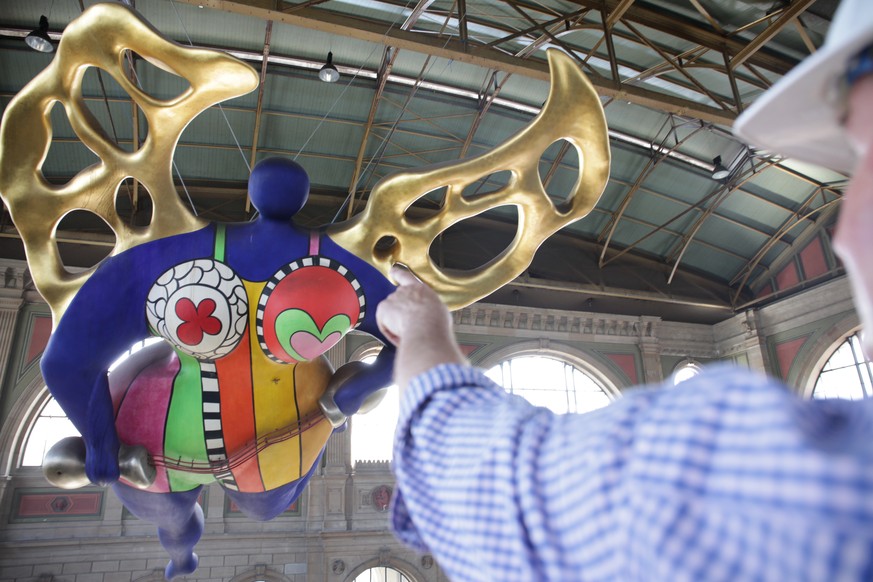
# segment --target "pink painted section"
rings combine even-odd
[[[35,493],[28,493],[21,496],[16,513],[17,517],[50,517],[60,515],[91,516],[99,516],[102,497],[102,493],[66,493],[62,494],[50,493],[41,494]]]
[[[33,322],[25,359],[28,365],[34,361],[44,350],[51,334],[52,328],[51,318],[47,316],[33,318]]]
[[[633,384],[639,383],[636,366],[636,361],[633,355],[629,354],[604,354],[612,361],[626,374]]]
[[[800,256],[806,278],[811,279],[819,276],[825,274],[828,270],[827,264],[820,239],[815,239],[801,251]]]
[[[460,344],[459,346],[464,356],[469,356],[478,349],[483,346],[476,344],[478,345],[464,344]]]
[[[131,383],[119,408],[116,418],[116,425],[119,437],[126,444],[137,444],[145,446],[152,456],[162,456],[164,452],[164,434],[168,408],[170,403],[174,379],[180,368],[180,363],[175,354],[169,358],[160,360],[145,368]],[[156,482],[147,490],[154,492],[169,492],[167,472],[164,467],[158,466]]]
[[[761,290],[757,293],[756,297],[760,298],[761,297],[765,297],[773,293],[773,288],[771,284],[769,283],[762,287]]]
[[[777,344],[775,347],[776,353],[782,379],[787,379],[789,371],[800,350],[807,339],[807,336]]]
[[[777,289],[782,290],[789,288],[799,283],[799,277],[796,266],[793,261],[777,274],[776,281]]]
[[[310,233],[309,250],[309,255],[314,256],[318,255],[320,246],[320,235],[317,231],[313,231]]]

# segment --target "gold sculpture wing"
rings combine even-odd
[[[464,307],[486,296],[519,276],[530,264],[539,245],[559,229],[587,215],[593,208],[606,185],[609,173],[610,155],[607,127],[601,102],[593,87],[568,55],[553,49],[547,53],[552,76],[550,94],[540,113],[527,127],[493,150],[471,159],[402,172],[386,177],[375,186],[364,210],[351,220],[332,227],[328,232],[331,238],[371,264],[387,276],[392,264],[403,264],[436,290],[452,310]],[[503,251],[481,268],[460,272],[440,268],[429,256],[431,243],[452,225],[496,207],[514,204],[518,211],[518,225],[514,239]],[[562,138],[573,145],[578,152],[580,171],[568,201],[559,208],[546,193],[538,172],[539,159],[547,147]],[[428,193],[443,187],[447,188],[444,204],[434,216],[424,219],[411,219],[407,212],[415,201]],[[506,170],[512,174],[508,184],[499,190],[473,198],[462,196],[464,188],[482,178]],[[393,242],[389,245],[378,244],[387,238]]]
[[[0,193],[23,240],[31,273],[38,289],[51,308],[55,326],[79,288],[94,270],[72,275],[63,266],[57,247],[56,229],[62,218],[72,210],[87,210],[101,217],[117,235],[113,255],[148,241],[205,227],[180,201],[172,179],[172,160],[180,134],[193,118],[215,103],[250,92],[257,87],[258,75],[251,67],[221,52],[184,47],[166,39],[131,10],[118,4],[94,5],[66,27],[54,60],[8,104],[0,130]],[[145,114],[150,132],[139,150],[129,153],[114,144],[85,105],[81,87],[87,68],[95,66],[110,74]],[[68,184],[59,187],[48,183],[41,171],[51,142],[52,130],[49,115],[56,101],[62,104],[78,139],[99,157],[101,161],[79,172]],[[141,91],[124,73],[123,64],[127,50],[133,51],[153,64],[186,79],[191,86],[179,96],[167,101],[158,100]],[[150,193],[153,203],[153,215],[149,227],[135,228],[126,225],[115,211],[115,197],[121,183],[129,176],[139,181]]]

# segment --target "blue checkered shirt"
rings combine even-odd
[[[803,401],[769,378],[734,368],[714,367],[675,388],[634,391],[605,408],[582,415],[557,415],[506,393],[475,368],[444,364],[416,378],[403,396],[395,444],[394,468],[397,480],[391,525],[401,541],[421,551],[430,551],[455,582],[550,581],[771,581],[775,582],[873,580],[873,401]]]

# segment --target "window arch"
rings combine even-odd
[[[400,571],[389,566],[375,566],[367,569],[357,575],[352,582],[414,582]]]
[[[620,388],[629,384],[628,380],[612,370],[607,364],[599,365],[597,361],[597,357],[568,345],[557,343],[552,343],[545,340],[534,340],[515,343],[494,351],[478,361],[473,361],[474,365],[487,370],[509,359],[524,356],[545,356],[571,364],[593,379],[604,391],[610,400],[615,400],[622,397]]]
[[[53,397],[49,397],[32,423],[25,438],[20,459],[19,466],[23,467],[34,466],[42,466],[44,456],[48,449],[63,438],[70,436],[76,436],[80,435],[58,403]]]
[[[674,369],[671,378],[672,384],[675,386],[700,374],[702,370],[701,364],[692,359],[687,359],[678,363]]]
[[[288,577],[264,565],[258,565],[253,568],[242,573],[232,578],[230,582],[291,582]]]
[[[821,399],[838,398],[857,400],[873,395],[873,365],[864,355],[861,345],[860,332],[855,332],[845,339],[830,356],[819,374],[812,392],[812,397]]]
[[[23,442],[18,460],[18,466],[23,467],[41,466],[46,451],[61,439],[70,436],[77,436],[81,433],[75,428],[57,401],[50,394],[47,388],[43,383],[36,401],[39,412],[33,416],[30,422],[24,421],[27,425],[24,435]],[[135,343],[108,367],[110,372],[114,370],[123,362],[144,348],[163,341],[161,338],[151,337]]]
[[[504,378],[513,378],[508,391],[522,395],[536,405],[543,405],[557,412],[586,412],[605,406],[621,396],[613,379],[587,362],[584,358],[570,350],[543,349],[538,342],[534,345],[520,344],[497,352],[478,365],[489,370],[485,373],[500,385],[506,387]],[[350,422],[352,463],[372,461],[391,461],[393,457],[393,437],[399,414],[399,389],[392,384],[379,406],[367,413],[354,415]],[[372,361],[382,348],[381,344],[375,343],[363,346],[354,353],[350,360]],[[541,381],[544,368],[556,378],[560,378],[560,385],[550,384],[545,390]]]
[[[520,395],[536,406],[543,406],[558,414],[569,413],[584,413],[604,407],[612,401],[613,397],[595,377],[571,362],[551,355],[528,354],[509,358],[488,369],[486,375],[510,393]]]
[[[346,572],[346,563],[342,560],[336,560],[339,572],[334,569],[334,573],[346,573],[346,577],[344,582],[417,582],[424,578],[417,566],[395,556],[386,551],[382,551],[379,556],[365,561],[350,569]],[[427,569],[433,568],[435,564],[432,556],[426,555],[421,557],[421,569]]]

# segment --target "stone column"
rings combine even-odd
[[[766,345],[765,338],[761,336],[758,316],[758,312],[753,310],[747,310],[743,315],[743,327],[745,331],[745,337],[741,345],[747,356],[749,363],[750,369],[759,372],[772,374],[774,371],[770,363]]]
[[[320,481],[320,491],[317,492],[321,502],[322,524],[324,531],[343,531],[352,529],[348,510],[352,502],[352,493],[348,483],[352,479],[351,454],[351,431],[347,429],[341,432],[334,432],[330,437],[325,447],[323,477]],[[334,369],[338,368],[348,360],[346,339],[345,338],[325,354]]]
[[[23,302],[20,296],[20,290],[16,290],[16,296],[12,297],[2,292],[8,289],[0,289],[0,378],[5,378],[6,373],[6,369],[11,351],[17,316]]]
[[[325,475],[345,475],[351,473],[351,458],[350,429],[335,433],[328,440],[325,450]],[[327,352],[326,356],[335,370],[347,362],[346,347],[346,342],[345,338]]]
[[[659,383],[663,381],[663,370],[661,362],[661,348],[659,339],[657,335],[658,325],[660,321],[660,317],[641,316],[638,326],[639,348],[641,353],[643,366],[641,382],[647,384]]]
[[[0,288],[0,382],[6,379],[6,370],[9,360],[13,342],[17,317],[23,302],[22,293],[25,265],[12,266],[0,264],[0,269],[3,269],[3,279]]]

